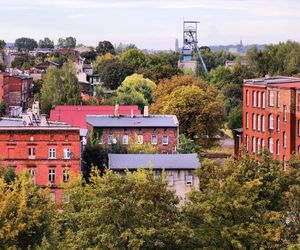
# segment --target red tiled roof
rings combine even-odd
[[[49,120],[52,121],[56,121],[65,122],[73,126],[78,126],[82,128],[86,128],[87,127],[86,122],[86,116],[89,115],[113,115],[115,107],[113,106],[56,106],[55,109],[51,110]],[[119,106],[119,111],[120,115],[130,115],[132,109],[134,115],[138,115],[142,113],[138,110],[138,106]]]

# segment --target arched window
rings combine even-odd
[[[250,91],[246,90],[246,105],[249,106],[249,92]]]
[[[276,155],[279,155],[280,153],[280,142],[278,139],[276,142]]]
[[[277,123],[276,121],[277,125],[277,131],[281,130],[280,129],[280,117],[278,114],[277,119]]]
[[[287,143],[287,139],[286,132],[283,132],[283,147],[286,148]]]
[[[249,126],[249,117],[247,111],[246,113],[246,127],[248,130]]]
[[[269,114],[269,129],[273,129],[273,127],[274,121],[273,114]]]

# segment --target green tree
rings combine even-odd
[[[58,46],[62,48],[70,48],[68,49],[75,48],[76,46],[76,39],[77,38],[73,37],[69,36],[71,37],[66,37],[65,39],[61,38],[58,39]]]
[[[196,146],[194,140],[190,139],[183,134],[180,134],[179,139],[179,143],[178,152],[182,154],[195,153],[196,151]]]
[[[285,202],[282,183],[283,173],[280,168],[280,165],[264,154],[259,164],[248,156],[244,156],[239,163],[231,159],[218,166],[211,162],[204,162],[198,172],[198,175],[201,181],[200,190],[195,190],[190,193],[189,198],[190,201],[185,208],[185,213],[190,224],[195,233],[194,240],[191,248],[197,247],[197,249],[284,249],[284,241],[286,236],[284,215],[287,207]]]
[[[51,225],[55,218],[55,213],[54,205],[48,200],[48,192],[35,186],[30,176],[23,174],[8,183],[0,176],[0,249],[33,249],[41,244],[44,235],[51,235]]]
[[[23,38],[19,38],[15,40],[15,48],[16,46],[19,50],[28,51],[33,50],[38,47],[38,46],[37,42],[33,39],[32,38],[28,38],[22,37]]]
[[[233,108],[230,112],[228,118],[228,128],[232,130],[238,128],[242,128],[243,112],[241,105],[240,107]]]
[[[134,72],[133,68],[129,65],[117,59],[108,59],[110,60],[105,60],[100,62],[100,63],[95,66],[95,72],[99,73],[101,75],[101,79],[103,82],[105,87],[109,89],[113,90],[117,89],[126,77],[133,74]]]
[[[0,72],[5,72],[7,66],[5,66],[7,65],[1,62],[0,63]]]
[[[17,56],[12,63],[12,67],[20,69],[30,69],[28,68],[33,67],[35,63],[34,58],[34,57],[28,54],[24,54],[26,55]]]
[[[116,54],[120,54],[130,49],[137,49],[136,45],[134,44],[126,44],[120,43],[116,48],[115,50]]]
[[[152,94],[156,87],[155,83],[149,79],[143,77],[143,75],[135,74],[134,74],[130,76],[127,76],[120,86],[118,87],[117,92],[117,102],[121,104],[129,105],[140,104],[145,104],[150,105],[152,102]],[[138,101],[138,103],[134,103],[134,101]]]
[[[100,249],[185,249],[185,245],[191,237],[191,232],[186,225],[178,208],[178,199],[174,197],[173,193],[167,189],[166,181],[162,178],[156,181],[153,178],[153,172],[140,170],[134,173],[126,172],[125,176],[107,171],[101,178],[98,174],[93,173],[90,179],[91,183],[75,187],[69,191],[70,197],[70,201],[65,207],[65,212],[63,215],[64,228],[62,232],[63,238],[68,241],[61,241],[64,247],[71,249],[85,249],[89,248]]]
[[[6,112],[6,104],[4,102],[0,102],[0,117],[5,116]]]
[[[81,100],[81,87],[78,82],[75,72],[73,61],[69,61],[63,65],[62,69],[58,69],[54,67],[49,67],[43,79],[43,84],[41,90],[41,108],[44,113],[49,114],[50,110],[56,105],[76,105],[80,104]]]
[[[54,48],[54,43],[50,38],[46,37],[44,39],[39,41],[38,47],[41,48]]]
[[[121,54],[121,60],[126,63],[133,67],[133,68],[136,72],[137,70],[145,68],[147,65],[147,58],[145,54],[141,51],[137,49],[133,48],[133,49],[128,50]]]
[[[91,50],[89,51],[83,52],[79,55],[84,58],[85,58],[85,63],[91,63],[96,60],[97,54],[95,50]]]
[[[109,53],[113,55],[115,54],[115,49],[111,42],[105,40],[103,41],[99,41],[97,48],[96,46],[96,51],[97,51],[99,55],[104,55],[108,53]]]
[[[0,51],[4,49],[6,45],[6,44],[4,40],[0,40]]]

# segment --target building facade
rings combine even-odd
[[[295,153],[300,152],[300,78],[286,77],[270,77],[255,79],[245,80],[243,88],[243,128],[242,133],[236,133],[240,137],[235,139],[239,144],[243,145],[247,152],[253,155],[257,158],[257,154],[263,150],[269,151],[272,155],[286,166],[286,161]]]
[[[128,147],[132,144],[150,144],[157,148],[160,153],[168,153],[170,154],[176,152],[179,144],[179,126],[177,118],[175,115],[133,115],[129,116],[123,115],[113,115],[87,115],[88,136],[90,137],[96,134],[99,144],[106,146],[116,143],[117,141]]]
[[[195,172],[196,169],[200,168],[200,163],[197,154],[109,154],[108,159],[109,169],[124,175],[127,168],[130,171],[135,171],[139,168],[149,169],[153,169],[154,175],[154,179],[161,177],[164,170],[165,177],[167,181],[169,189],[175,192],[175,193],[179,198],[182,204],[186,197],[186,194],[191,191],[192,188],[199,188],[199,179]]]
[[[22,107],[23,110],[26,110],[28,107],[28,102],[31,95],[32,94],[33,78],[29,76],[24,74],[12,75],[5,73],[0,73],[0,102],[4,102],[8,108],[11,106],[15,106]]]
[[[35,184],[41,187],[50,187],[50,196],[52,200],[58,203],[62,202],[64,198],[63,193],[63,189],[64,183],[68,182],[70,178],[74,178],[80,174],[81,145],[80,142],[79,128],[68,126],[65,124],[48,122],[44,119],[38,120],[31,115],[23,117],[23,119],[11,118],[0,118],[0,167],[10,166],[15,168],[16,174],[25,171],[30,172]]]

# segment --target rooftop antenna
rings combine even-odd
[[[200,61],[205,72],[208,72],[207,68],[203,59],[201,55],[200,51],[198,47],[197,28],[198,23],[201,23],[198,21],[183,21],[183,46],[182,50],[183,54],[183,61],[190,61],[192,60],[192,56],[193,50],[196,50],[198,54]]]

